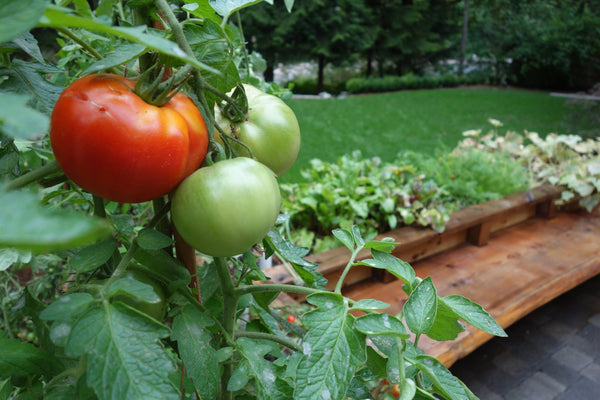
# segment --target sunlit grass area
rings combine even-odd
[[[288,101],[298,118],[302,134],[302,145],[298,159],[293,167],[280,178],[283,182],[300,180],[300,170],[306,167],[312,157],[334,162],[341,155],[360,149],[365,156],[377,156],[390,161],[401,151],[407,149],[425,153],[430,153],[443,146],[452,147],[462,138],[462,132],[471,129],[490,129],[489,118],[497,119],[504,124],[499,130],[535,131],[543,135],[553,132],[560,133],[575,133],[583,127],[567,123],[569,114],[573,112],[565,98],[550,96],[547,92],[496,88],[459,88],[451,89],[405,91],[384,94],[353,96],[340,99],[292,99]]]

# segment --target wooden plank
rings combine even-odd
[[[480,303],[505,328],[537,308],[588,279],[600,273],[600,219],[599,215],[560,213],[553,219],[533,219],[492,235],[487,246],[481,247],[463,245],[451,251],[412,264],[419,277],[431,276],[440,296],[460,294]],[[488,334],[470,327],[453,342],[435,342],[425,338],[420,344],[428,353],[437,357],[448,366],[469,353],[491,338]],[[372,298],[393,304],[386,312],[397,314],[406,300],[401,281],[395,281],[390,283],[366,282],[345,290],[343,294],[356,300]]]
[[[394,255],[411,263],[448,250],[460,245],[468,240],[478,245],[484,245],[489,234],[521,222],[544,212],[538,205],[551,202],[560,195],[560,190],[550,185],[544,185],[534,189],[509,195],[504,198],[473,206],[453,213],[443,234],[427,228],[404,227],[379,235],[378,239],[385,237],[390,237],[396,242],[400,243],[394,250]],[[340,247],[307,257],[307,260],[319,265],[319,270],[329,281],[339,275],[339,270],[345,266],[350,256],[350,251],[344,247]],[[282,283],[293,283],[293,277],[283,266],[277,266],[265,272],[273,282]],[[369,279],[371,275],[360,270],[355,272],[353,268],[348,277],[348,282],[355,283],[362,279]],[[394,279],[390,274],[380,271],[374,271],[373,276],[377,279],[386,282]],[[358,255],[357,260],[361,260],[370,256],[369,251],[363,251]]]

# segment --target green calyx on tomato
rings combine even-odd
[[[173,222],[177,230],[184,240],[201,253],[217,257],[233,256],[245,252],[264,237],[273,226],[279,213],[281,201],[279,187],[273,171],[255,160],[243,156],[218,162],[213,165],[201,168],[184,180],[178,187],[173,196],[171,209]]]
[[[167,306],[165,299],[165,292],[163,288],[159,283],[148,277],[141,272],[136,270],[129,270],[119,279],[133,279],[146,285],[150,286],[155,295],[153,301],[147,301],[129,296],[124,294],[118,294],[112,297],[112,301],[119,301],[134,308],[143,313],[161,322],[166,314]]]
[[[159,107],[148,104],[134,92],[135,82],[120,76],[108,74],[98,74],[80,78],[65,89],[59,98],[52,113],[50,129],[51,144],[58,163],[66,175],[75,183],[84,189],[103,198],[117,202],[134,203],[148,201],[166,194],[172,190],[186,177],[199,167],[206,155],[208,144],[207,129],[200,111],[189,96],[178,92],[163,106]]]
[[[272,169],[275,174],[280,175],[292,166],[297,156],[300,146],[300,129],[294,113],[290,107],[283,101],[275,96],[267,94],[252,86],[243,84],[248,102],[248,111],[247,118],[240,122],[233,121],[223,114],[219,107],[215,106],[215,121],[223,129],[225,133],[237,139],[250,149],[254,157],[260,162]],[[249,157],[249,152],[244,146],[233,143],[233,148],[238,155]],[[219,131],[215,131],[215,137],[222,142]]]

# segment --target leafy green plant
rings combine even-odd
[[[359,150],[351,154],[340,157],[337,163],[328,163],[317,159],[311,160],[311,168],[302,172],[304,182],[296,184],[282,184],[283,208],[289,216],[288,224],[300,233],[293,235],[298,239],[303,239],[302,244],[312,248],[313,241],[328,234],[333,228],[359,225],[365,234],[371,235],[393,229],[401,225],[412,225],[429,226],[441,232],[450,215],[440,200],[443,195],[436,183],[409,164],[382,163],[379,158],[364,158]],[[312,238],[307,232],[313,232]]]
[[[493,120],[494,129],[481,136],[481,130],[466,131],[467,138],[461,142],[453,153],[458,156],[475,148],[502,157],[509,157],[525,166],[533,185],[547,183],[564,187],[560,201],[563,203],[577,197],[581,206],[589,211],[596,207],[600,202],[600,139],[584,139],[577,135],[549,134],[542,138],[538,133],[525,131],[524,135],[509,131],[502,135],[497,132],[497,128],[502,125]]]
[[[248,75],[256,61],[244,60],[243,31],[229,20],[241,9],[258,3],[254,0],[190,2],[103,0],[95,2],[78,1],[10,0],[0,3],[0,272],[3,278],[0,287],[0,399],[166,399],[371,399],[370,382],[384,378],[402,388],[404,398],[433,398],[434,394],[450,400],[472,399],[476,397],[437,360],[417,348],[423,334],[439,340],[451,340],[465,329],[459,319],[500,337],[505,332],[481,306],[459,296],[438,297],[430,278],[417,277],[412,267],[391,255],[394,242],[366,240],[355,225],[332,231],[352,254],[333,291],[324,290],[325,280],[315,264],[304,259],[308,249],[295,246],[272,228],[263,239],[250,235],[240,240],[240,231],[249,225],[248,215],[271,225],[279,210],[279,194],[275,174],[257,161],[241,158],[238,148],[250,152],[252,147],[233,135],[217,143],[214,132],[226,133],[215,121],[216,105],[234,122],[247,120],[250,103],[240,75]],[[81,155],[81,135],[97,140],[103,151],[84,157],[90,172],[105,172],[107,163],[117,173],[99,178],[105,183],[122,183],[126,163],[113,164],[117,152],[135,167],[151,158],[142,149],[147,139],[142,132],[130,148],[99,136],[123,130],[108,129],[126,118],[107,105],[125,93],[147,102],[125,117],[138,117],[136,128],[174,99],[173,91],[186,94],[186,105],[203,113],[189,119],[206,128],[209,149],[201,165],[193,165],[183,184],[160,191],[152,201],[131,204],[119,196],[107,201],[93,185],[84,190],[70,172],[61,167],[46,133],[70,129],[55,123],[57,98],[62,91],[69,101],[91,107],[87,112],[72,113],[68,116],[83,119],[71,140],[61,144],[68,155]],[[403,281],[408,301],[398,316],[382,312],[388,305],[374,299],[355,301],[341,294],[349,270],[358,265],[386,270]],[[351,166],[342,181],[364,191],[375,190],[377,174],[405,185],[415,198],[409,199],[408,216],[416,219],[433,210],[415,203],[435,198],[436,187],[411,175],[410,168],[373,168],[372,175],[362,176],[360,160],[347,160]],[[214,187],[232,190],[223,196],[243,203],[258,178],[247,165],[259,165],[273,190],[267,214],[260,212],[262,190],[244,212],[229,221],[234,204],[224,205]],[[258,265],[259,258],[279,254],[300,278],[298,285],[270,284]],[[110,90],[95,98],[87,89],[72,95],[63,91],[74,79],[93,73],[104,89],[107,82],[116,90],[115,76],[131,78],[125,91]],[[233,163],[244,169],[242,183],[215,174],[215,184],[202,190],[185,190],[193,178]],[[284,318],[273,304],[279,293],[298,293],[306,296],[300,323]],[[46,59],[32,31],[38,28],[58,36],[62,48],[56,58]],[[223,235],[216,248],[187,243],[183,237],[198,239],[196,228],[208,219],[216,221],[202,244]],[[199,149],[202,144],[190,139],[177,144],[160,142],[171,150],[163,154],[159,167],[180,149]],[[164,136],[191,130],[192,123],[179,118],[163,131]],[[117,191],[125,192],[143,178],[131,175]],[[198,207],[212,195],[209,216],[200,215]],[[373,257],[356,263],[357,254],[368,249]],[[366,205],[349,196],[358,211],[364,215]],[[384,205],[394,207],[403,195]],[[193,220],[188,230],[181,223]],[[395,219],[381,216],[389,225]],[[218,249],[236,243],[235,249]]]
[[[530,179],[526,167],[506,154],[499,154],[476,148],[470,148],[463,151],[440,152],[438,157],[411,152],[406,152],[399,157],[397,162],[412,165],[420,172],[429,177],[443,190],[445,204],[452,211],[491,200],[500,198],[509,194],[524,190],[530,187]]]

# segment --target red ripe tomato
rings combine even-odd
[[[117,75],[100,74],[83,77],[71,84],[60,96],[52,113],[50,131],[51,144],[58,163],[69,178],[85,190],[112,201],[134,203],[152,200],[171,191],[186,177],[199,167],[206,154],[208,143],[207,129],[200,111],[189,97],[182,93],[177,93],[166,105],[159,107],[147,103],[134,92],[135,82]]]
[[[288,317],[286,318],[288,322],[293,323],[296,321],[296,317],[293,315],[288,315],[290,316],[286,316]]]

